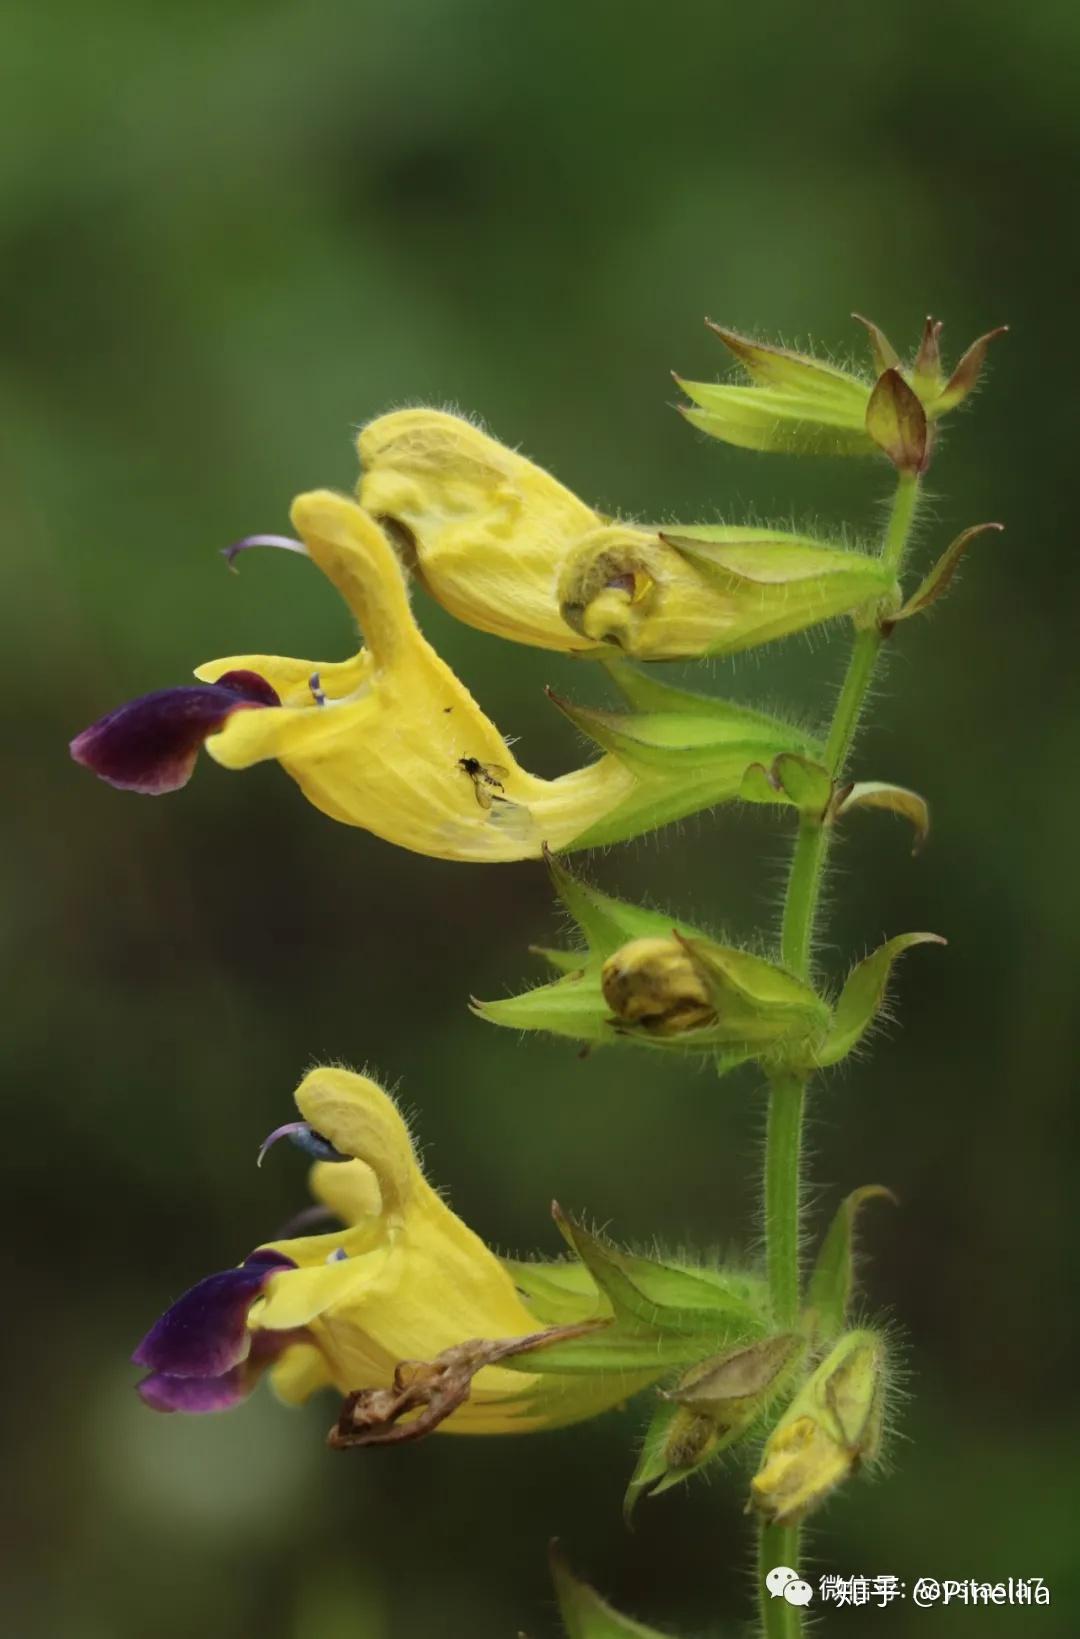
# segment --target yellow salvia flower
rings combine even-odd
[[[380,417],[363,428],[356,443],[364,471],[357,490],[363,505],[393,532],[411,568],[432,595],[456,617],[484,631],[534,646],[597,657],[616,649],[643,660],[667,660],[736,652],[803,629],[886,594],[893,583],[876,559],[773,529],[724,526],[660,529],[608,519],[573,495],[547,472],[457,415],[417,407]]]
[[[342,1231],[267,1242],[240,1267],[200,1283],[157,1323],[134,1357],[153,1372],[139,1389],[156,1410],[223,1410],[250,1390],[258,1367],[270,1364],[272,1384],[287,1403],[301,1402],[319,1388],[332,1386],[345,1395],[392,1389],[400,1366],[427,1363],[465,1343],[534,1337],[544,1324],[527,1308],[507,1268],[450,1208],[424,1175],[406,1124],[390,1097],[371,1079],[339,1068],[319,1067],[305,1076],[294,1097],[303,1120],[278,1130],[300,1138],[302,1147],[333,1159],[316,1163],[310,1179],[314,1193],[346,1225]],[[486,1365],[473,1374],[467,1397],[440,1426],[448,1432],[495,1434],[560,1426],[601,1412],[654,1379],[663,1365],[650,1374],[532,1372]],[[599,1320],[610,1315],[610,1307],[598,1292],[583,1303]],[[219,1289],[231,1305],[222,1327]],[[214,1337],[199,1337],[209,1315]],[[237,1305],[247,1314],[237,1332]]]
[[[520,767],[499,731],[424,637],[412,616],[403,572],[382,529],[357,503],[327,490],[298,496],[290,517],[310,556],[347,601],[367,641],[352,661],[330,666],[266,656],[231,657],[199,667],[195,675],[209,683],[233,671],[251,671],[265,678],[280,695],[281,708],[236,712],[205,747],[221,765],[236,769],[276,757],[314,805],[334,819],[363,828],[415,852],[458,860],[491,862],[540,857],[544,843],[556,851],[608,813],[635,786],[634,776],[611,755],[554,781],[535,777]],[[312,699],[311,676],[317,676],[321,700]]]
[[[116,786],[148,792],[171,791],[187,781],[201,743],[216,761],[233,770],[276,758],[321,812],[421,854],[464,861],[495,862],[539,857],[545,844],[557,851],[617,809],[640,782],[627,765],[611,754],[557,779],[538,778],[520,767],[501,734],[419,630],[409,604],[405,576],[388,538],[369,514],[348,497],[321,489],[296,498],[290,515],[306,552],[343,596],[361,627],[366,643],[353,658],[338,664],[265,655],[234,656],[197,667],[202,687],[160,691],[112,712],[72,742],[72,755]]]

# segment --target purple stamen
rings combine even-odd
[[[222,549],[221,553],[230,569],[237,573],[233,568],[234,559],[237,555],[251,549],[265,547],[280,549],[309,557],[307,547],[301,542],[292,538],[274,534],[261,533],[248,536]]]
[[[321,686],[320,677],[319,672],[314,672],[309,680],[309,689],[317,705],[325,707],[327,698]]]
[[[306,1122],[296,1121],[280,1125],[265,1139],[258,1152],[257,1163],[260,1167],[267,1151],[282,1138],[287,1137],[293,1144],[315,1160],[327,1162],[345,1162],[354,1158],[338,1151],[331,1141],[316,1131]]]

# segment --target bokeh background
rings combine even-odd
[[[253,1152],[314,1057],[374,1065],[414,1109],[431,1171],[471,1223],[501,1249],[558,1253],[548,1200],[587,1211],[629,1242],[743,1243],[753,1234],[763,1100],[753,1073],[721,1083],[650,1055],[595,1055],[486,1028],[464,1005],[534,976],[526,946],[557,928],[541,866],[474,868],[409,856],[321,818],[272,765],[235,778],[205,762],[185,793],[157,803],[115,793],[66,760],[69,735],[124,698],[185,679],[196,661],[237,650],[347,654],[349,620],[320,576],[273,553],[228,576],[216,549],[248,530],[281,529],[294,491],[354,481],[351,429],[384,408],[416,401],[463,406],[599,504],[647,518],[799,517],[875,531],[889,475],[874,464],[785,461],[708,444],[674,415],[669,368],[706,378],[724,365],[704,316],[857,355],[856,307],[913,344],[926,310],[945,316],[952,357],[979,331],[1010,321],[977,404],[950,426],[920,540],[923,561],[967,523],[1000,517],[937,618],[903,629],[857,767],[923,789],[935,808],[933,844],[913,863],[900,825],[871,815],[851,824],[839,856],[824,965],[833,976],[884,934],[930,926],[951,940],[904,962],[894,1027],[869,1061],[820,1088],[813,1115],[817,1226],[847,1188],[882,1179],[903,1201],[866,1217],[866,1301],[905,1333],[910,1374],[893,1479],[838,1498],[814,1536],[822,1570],[1049,1581],[1050,1610],[835,1612],[828,1632],[1071,1635],[1078,1624],[1074,1029],[1077,805],[1073,322],[1077,11],[1063,3],[724,6],[514,5],[483,0],[55,4],[10,15],[0,161],[6,845],[3,1201],[7,1223],[4,1541],[11,1631],[22,1639],[378,1639],[557,1632],[544,1558],[548,1537],[624,1608],[687,1632],[737,1634],[749,1607],[750,1560],[739,1473],[647,1505],[629,1537],[618,1512],[641,1412],[556,1435],[333,1457],[322,1448],[332,1402],[289,1414],[264,1392],[229,1418],[155,1418],[133,1396],[129,1349],[167,1301],[273,1232],[304,1199],[304,1161],[282,1150],[258,1173]],[[775,925],[786,832],[762,813],[724,811],[589,862],[594,880],[744,936]],[[541,687],[602,699],[590,669],[460,628],[421,596],[423,626],[539,772],[563,771],[581,752]],[[823,713],[844,661],[843,629],[697,674],[707,687]]]

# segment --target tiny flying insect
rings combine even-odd
[[[492,793],[504,791],[503,779],[508,775],[509,771],[505,766],[494,763],[485,763],[474,757],[466,756],[458,759],[458,767],[471,778],[478,805],[483,809],[490,810],[495,800],[504,801],[502,797],[496,798]]]

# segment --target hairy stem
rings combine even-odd
[[[764,1172],[764,1212],[768,1281],[776,1323],[783,1329],[797,1321],[800,1299],[799,1229],[800,1225],[802,1120],[808,1076],[784,1072],[771,1082]],[[820,816],[805,814],[800,819],[784,899],[781,939],[782,962],[799,978],[810,980],[815,930],[831,832]],[[884,638],[875,623],[858,633],[827,736],[825,762],[834,783],[843,775]],[[801,1610],[768,1593],[763,1578],[776,1565],[798,1568],[799,1527],[762,1524],[759,1545],[759,1581],[764,1639],[798,1639],[802,1632]],[[884,561],[897,575],[900,571],[918,501],[918,475],[900,473],[881,552]]]

